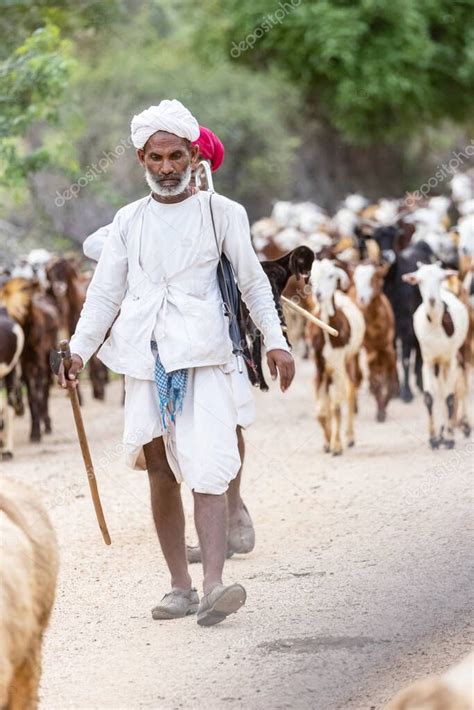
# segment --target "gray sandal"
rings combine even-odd
[[[174,589],[170,592],[164,595],[161,601],[152,611],[152,615],[153,619],[158,620],[172,619],[181,618],[197,612],[199,605],[199,597],[195,588],[188,590]]]
[[[246,592],[242,585],[238,584],[233,584],[228,586],[218,585],[202,598],[197,615],[197,623],[202,626],[211,626],[220,623],[229,615],[236,612],[245,604],[246,598]]]

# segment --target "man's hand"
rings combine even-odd
[[[76,388],[78,384],[77,374],[83,369],[83,362],[81,357],[76,354],[72,354],[71,358],[72,362],[71,366],[68,373],[68,379],[66,380],[64,372],[64,364],[62,361],[59,367],[58,374],[58,379],[60,384],[63,388],[67,388],[72,389]]]
[[[280,376],[280,387],[282,392],[285,392],[291,384],[295,374],[295,364],[292,356],[288,351],[277,349],[268,351],[267,356],[267,363],[273,380],[277,379],[277,371]]]

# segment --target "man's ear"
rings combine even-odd
[[[144,157],[145,155],[145,151],[142,149],[137,149],[136,151],[137,157],[139,161],[142,165],[145,165]]]
[[[190,149],[191,157],[191,166],[192,170],[196,169],[200,161],[199,160],[199,146],[197,145],[191,145]]]
[[[418,283],[418,279],[415,271],[410,273],[407,273],[402,275],[402,280],[412,285],[416,285]]]

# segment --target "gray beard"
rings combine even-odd
[[[145,172],[145,178],[149,187],[153,192],[162,197],[173,197],[181,194],[186,190],[190,183],[192,174],[191,166],[189,165],[183,174],[178,184],[174,187],[164,187],[159,182],[147,168]]]

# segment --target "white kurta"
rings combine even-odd
[[[221,359],[222,365],[188,367],[188,385],[182,413],[178,414],[175,422],[163,430],[155,381],[133,376],[135,364],[128,361],[125,373],[124,443],[127,464],[136,469],[146,469],[142,446],[158,436],[164,437],[168,461],[178,481],[183,481],[198,493],[222,494],[237,473],[241,463],[237,445],[236,426],[248,427],[254,420],[255,412],[251,386],[246,373],[239,373],[235,366],[235,358],[219,345],[218,351],[228,353]],[[216,322],[220,320],[223,337],[228,339],[226,321],[222,318],[221,299],[215,276],[215,265],[219,252],[213,236],[203,224],[203,198],[197,195],[181,203],[163,204],[150,200],[141,215],[140,229],[133,231],[127,245],[128,272],[138,272],[143,290],[137,291],[134,278],[128,288],[133,300],[154,292],[161,294],[152,325],[151,334],[159,349],[172,339],[192,343],[194,337],[210,337],[210,342],[217,337]],[[250,244],[240,244],[241,277],[244,282],[251,274],[256,286],[246,289],[251,301],[258,293],[262,295],[257,307],[269,340],[276,346],[286,347],[279,325],[268,285],[268,291]],[[194,312],[193,298],[210,310],[194,313],[193,333],[177,305]],[[97,247],[92,258],[99,257],[104,244],[109,238],[106,227],[97,232]],[[85,324],[76,338],[79,353],[88,337],[86,312]],[[187,272],[185,281],[179,276],[175,294],[170,288],[191,256],[192,268]],[[225,234],[232,252],[232,239],[248,239],[248,235],[227,229]],[[203,268],[210,269],[209,276],[203,277]],[[191,293],[186,301],[185,292]],[[104,261],[100,265],[104,272]]]
[[[200,493],[223,494],[231,480],[236,476],[241,465],[236,436],[236,425],[247,426],[254,420],[251,386],[246,375],[239,373],[231,361],[228,365],[189,368],[187,389],[182,413],[177,414],[175,424],[169,423],[167,429],[163,429],[155,383],[126,376],[124,443],[128,465],[139,469],[146,468],[142,446],[156,437],[163,436],[168,460],[178,482],[184,482],[193,490]],[[144,271],[152,280],[165,269],[165,273],[174,273],[180,269],[181,250],[176,247],[176,236],[186,235],[190,245],[197,242],[202,227],[197,219],[196,210],[192,208],[196,198],[192,198],[190,203],[162,204],[155,201],[150,202],[150,212],[145,216],[142,237],[139,244],[139,260]],[[153,336],[158,343],[167,335],[158,317]],[[157,235],[157,224],[161,227]]]
[[[87,297],[71,343],[71,351],[80,355],[85,363],[103,342],[97,356],[113,371],[141,379],[154,379],[154,360],[149,345],[154,332],[163,365],[167,372],[182,368],[224,364],[228,362],[232,349],[217,280],[217,268],[220,250],[224,252],[234,267],[239,288],[252,319],[263,334],[266,349],[289,349],[283,335],[269,282],[251,245],[248,220],[243,207],[220,195],[214,194],[212,200],[217,237],[217,245],[212,226],[208,193],[199,193],[180,203],[163,205],[148,197],[126,206],[117,213],[87,293]],[[148,257],[153,254],[156,262],[151,266]]]

